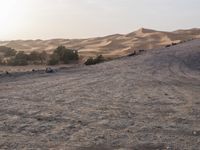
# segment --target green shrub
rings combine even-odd
[[[104,58],[102,55],[98,55],[95,60],[96,63],[100,63],[106,60]]]
[[[79,60],[79,58],[78,51],[70,49],[68,49],[63,46],[59,46],[54,52],[54,56],[55,54],[59,57],[59,61],[61,61],[63,63],[67,64],[73,61],[75,61]]]
[[[15,56],[17,52],[15,52],[17,51],[9,47],[4,46],[0,46],[0,53],[1,51],[4,55],[4,57],[8,57]]]
[[[0,65],[5,65],[5,64],[2,57],[0,57]]]
[[[42,51],[39,56],[39,58],[41,62],[41,64],[43,64],[47,61],[48,55],[46,51]]]
[[[29,54],[28,59],[30,61],[36,61],[40,60],[39,57],[40,57],[40,53],[36,51],[33,51]]]
[[[90,58],[88,58],[84,64],[87,65],[94,65],[94,60],[91,56]]]
[[[59,64],[59,56],[56,54],[52,54],[50,57],[49,62],[48,60],[48,65],[55,65]]]
[[[8,65],[19,66],[29,65],[28,64],[28,55],[23,52],[25,51],[19,51],[16,55],[16,56],[12,58],[8,61]]]
[[[80,60],[79,59],[78,51],[70,49],[65,48],[64,46],[60,46],[56,49],[54,50],[53,54],[49,55],[44,51],[41,52],[33,51],[29,54],[25,54],[23,51],[17,52],[13,49],[4,46],[0,46],[0,52],[1,52],[3,57],[7,57],[5,63],[2,58],[1,60],[0,58],[0,64],[7,65],[21,66],[30,64],[34,64],[38,65],[39,64],[43,64],[56,65],[60,63],[64,63],[67,64],[76,61]]]
[[[45,51],[41,52],[33,51],[28,55],[28,61],[33,63],[34,64],[44,64],[44,63],[47,59],[48,55]]]
[[[88,65],[94,65],[105,61],[104,57],[101,55],[99,55],[95,58],[91,58],[93,57],[88,58],[86,62],[83,64]]]

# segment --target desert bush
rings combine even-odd
[[[94,65],[94,60],[91,56],[90,58],[88,58],[84,64],[87,65]]]
[[[3,55],[1,56],[10,56],[6,58],[6,63],[3,63],[3,60],[0,60],[0,64],[18,66],[18,65],[21,66],[31,64],[43,64],[56,65],[60,63],[64,63],[67,64],[76,61],[80,60],[79,59],[78,51],[70,49],[68,49],[63,46],[59,46],[58,48],[54,50],[53,54],[49,55],[44,51],[41,52],[33,51],[29,54],[27,54],[24,52],[23,51],[17,52],[13,49],[5,47],[0,47],[0,51]]]
[[[9,60],[8,61],[8,65],[19,66],[29,65],[28,64],[28,55],[23,52],[25,51],[20,51],[18,52],[17,52],[16,56],[12,58]]]
[[[172,43],[165,46],[166,48],[177,45],[179,43],[173,43],[172,41]]]
[[[0,65],[4,65],[5,64],[3,58],[4,57],[0,57]]]
[[[44,64],[44,63],[47,59],[48,55],[45,51],[41,52],[33,51],[28,55],[28,61],[33,63],[36,64]]]
[[[95,60],[96,63],[100,63],[106,60],[104,58],[102,55],[98,55]]]
[[[39,58],[42,64],[43,64],[47,61],[48,55],[46,51],[42,51],[40,54]]]
[[[78,61],[79,59],[78,51],[70,49],[68,49],[63,46],[60,46],[56,49],[55,49],[52,55],[51,57],[50,55],[50,62],[52,58],[54,62],[55,60],[55,58],[59,60],[58,61],[62,63],[67,64],[74,61]]]
[[[59,57],[57,54],[52,54],[50,57],[49,62],[48,60],[48,65],[55,65],[59,64],[59,60],[60,62]]]
[[[0,46],[0,53],[1,51],[4,55],[4,57],[8,57],[15,56],[17,52],[15,52],[17,51],[9,47],[4,46]]]
[[[91,58],[93,57],[88,58],[84,64],[87,65],[94,65],[105,61],[104,57],[102,55],[99,55],[95,58]]]
[[[32,51],[28,56],[28,60],[31,61],[36,61],[40,60],[39,57],[40,57],[40,53],[36,51]]]

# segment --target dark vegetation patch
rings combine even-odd
[[[29,54],[24,52],[25,51],[17,51],[11,48],[3,46],[1,46],[0,49],[0,65],[16,66],[35,65],[51,65],[64,64],[77,63],[79,59],[78,51],[77,50],[69,49],[63,46],[60,46],[54,50],[52,54],[48,54],[44,51],[39,52],[35,51],[30,52]]]
[[[3,53],[4,57],[6,57],[15,56],[17,52],[17,51],[11,48],[4,46],[0,46],[0,53]]]
[[[97,57],[96,55],[96,58],[91,57],[87,59],[85,63],[83,64],[88,65],[93,65],[104,62],[105,60],[105,59],[102,55],[98,55]]]
[[[129,57],[141,54],[142,53],[146,51],[142,49],[139,50],[135,51],[127,55]]]
[[[50,54],[50,58],[48,62],[49,65],[55,65],[60,63],[63,64],[68,64],[70,63],[77,62],[79,59],[78,51],[76,50],[68,49],[63,46],[59,46],[57,49],[56,48],[51,56]]]

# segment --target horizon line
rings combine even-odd
[[[29,38],[25,39],[26,38],[22,39],[18,38],[20,39],[5,40],[1,40],[0,38],[0,42],[16,41],[38,41],[36,40],[40,41],[38,40],[42,41],[55,40],[81,40],[88,39],[99,38],[115,35],[126,35],[131,33],[136,32],[142,29],[151,30],[157,32],[170,32],[168,33],[173,32],[180,31],[193,30],[197,30],[199,29],[200,31],[200,27],[184,28],[173,30],[159,30],[150,28],[140,27],[142,28],[138,28],[138,29],[131,32],[125,33],[116,33],[110,34],[99,36],[84,37],[80,38],[58,38],[60,37],[54,38],[39,38],[27,39]]]

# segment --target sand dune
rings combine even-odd
[[[0,41],[0,45],[8,46],[17,50],[20,50],[28,52],[35,50],[36,51],[40,51],[44,50],[50,52],[60,45],[64,45],[68,48],[78,49],[83,57],[94,56],[98,54],[102,54],[108,57],[113,58],[123,56],[127,54],[136,50],[142,49],[146,49],[159,48],[167,45],[172,43],[176,43],[187,40],[192,39],[200,38],[200,29],[195,28],[187,30],[179,30],[171,32],[166,32],[153,30],[149,29],[142,28],[132,33],[123,35],[121,34],[116,34],[103,37],[92,38],[86,39],[63,39],[41,40],[26,40],[4,41]]]

